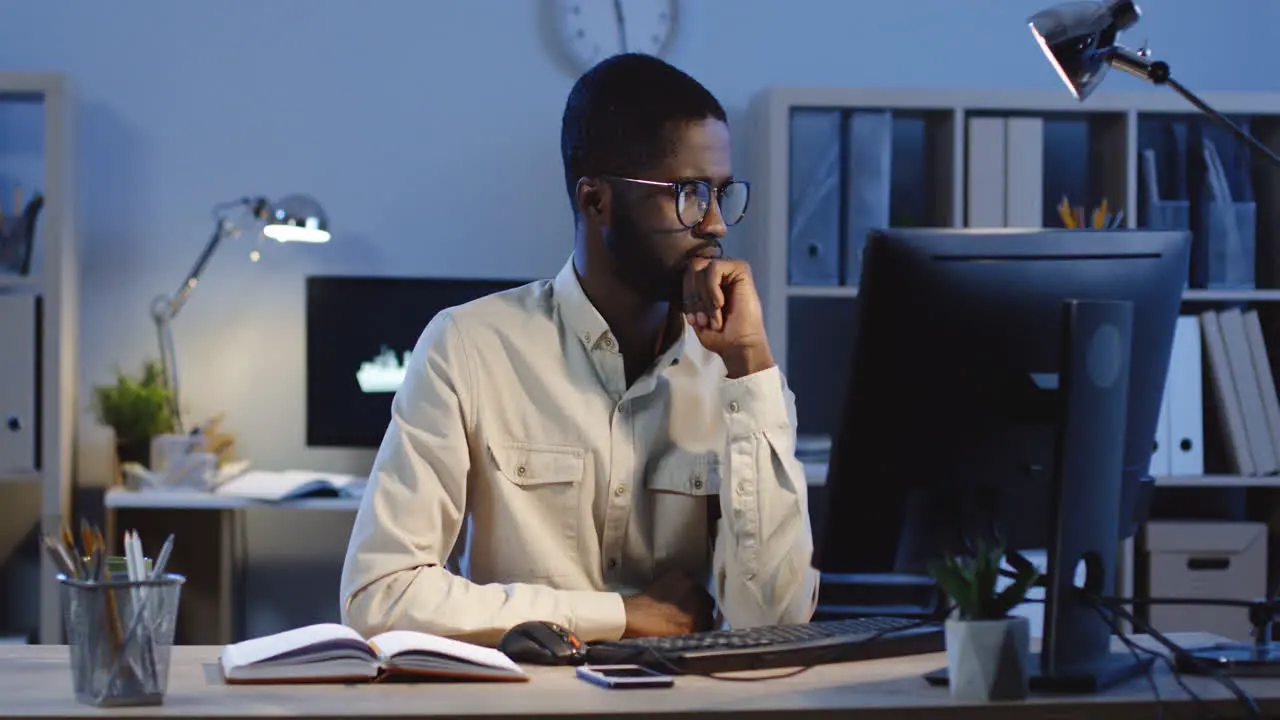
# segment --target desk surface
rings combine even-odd
[[[0,646],[0,717],[231,717],[235,718],[304,717],[388,718],[393,717],[519,716],[549,718],[625,716],[632,715],[690,718],[708,713],[731,713],[733,717],[896,719],[913,717],[992,718],[992,707],[954,704],[945,689],[933,688],[920,679],[921,674],[946,664],[943,654],[816,667],[795,677],[754,682],[729,682],[697,677],[679,677],[674,688],[659,690],[610,691],[578,680],[569,668],[530,668],[530,683],[445,683],[427,684],[226,686],[216,664],[221,648],[208,646],[175,646],[166,705],[149,708],[97,709],[77,703],[72,697],[66,646]],[[1099,695],[1044,697],[1000,706],[999,718],[1052,716],[1057,719],[1130,720],[1156,710],[1151,685],[1143,677]],[[1187,676],[1184,682],[1217,712],[1240,716],[1242,709],[1214,680]],[[1280,680],[1252,680],[1240,682],[1267,714],[1280,712]],[[1191,707],[1188,697],[1163,668],[1153,676],[1164,704]]]
[[[280,501],[267,501],[256,499],[223,495],[197,491],[173,490],[140,492],[121,488],[112,488],[104,494],[104,507],[117,509],[194,510],[236,510],[254,508],[275,508],[295,510],[320,510],[353,511],[358,510],[360,502],[358,498],[340,497],[305,498]]]

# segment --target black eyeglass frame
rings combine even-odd
[[[677,181],[662,181],[648,180],[612,175],[604,175],[607,179],[665,188],[669,189],[677,201],[675,212],[678,222],[687,229],[692,229],[701,224],[710,208],[702,213],[696,222],[689,224],[680,216],[680,208],[678,202],[682,186],[693,185],[699,185],[706,188],[708,197],[714,200],[727,227],[732,227],[743,219],[750,205],[751,195],[751,187],[749,181],[738,179],[731,180],[722,187],[714,187],[707,181],[696,179]],[[746,200],[737,218],[731,221],[723,215],[722,197],[725,191],[731,185],[740,185],[746,190]]]

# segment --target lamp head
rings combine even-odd
[[[1082,101],[1096,88],[1112,65],[1143,79],[1161,83],[1167,77],[1167,65],[1148,61],[1144,52],[1134,52],[1117,44],[1118,33],[1134,26],[1142,13],[1134,0],[1077,0],[1062,3],[1036,13],[1028,20],[1031,30],[1044,53],[1075,98]]]
[[[318,201],[308,195],[297,194],[284,197],[272,204],[261,198],[254,204],[254,216],[266,224],[262,231],[264,235],[279,242],[297,242],[320,243],[328,242],[330,238],[328,218]]]

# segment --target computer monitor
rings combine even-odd
[[[314,447],[379,447],[390,420],[391,398],[402,382],[410,352],[429,321],[441,310],[524,284],[530,280],[491,279],[343,276],[313,276],[306,278],[306,445]]]
[[[1087,562],[1087,589],[1113,596],[1119,540],[1133,534],[1139,484],[1147,475],[1176,322],[1189,265],[1190,234],[1182,231],[901,229],[871,232],[865,247],[844,416],[832,443],[824,524],[814,563],[823,573],[924,572],[927,560],[993,534],[1009,549],[1046,549],[1049,557],[1043,648],[1034,685],[1050,689],[1092,689],[1131,675],[1133,658],[1116,665],[1109,650],[1111,627],[1074,592],[1065,592],[1082,560]]]

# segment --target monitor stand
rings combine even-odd
[[[1059,386],[1050,402],[1060,403],[1059,428],[1050,491],[1048,567],[1045,579],[1044,635],[1040,651],[1031,657],[1029,685],[1034,692],[1093,693],[1149,672],[1154,659],[1111,650],[1113,626],[1095,606],[1083,600],[1074,580],[1081,560],[1087,569],[1083,591],[1101,597],[1113,596],[1120,539],[1120,518],[1133,310],[1130,302],[1069,300],[1064,303],[1064,337]],[[945,685],[946,669],[924,676],[934,685]]]

